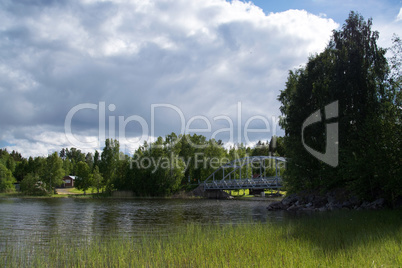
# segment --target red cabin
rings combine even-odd
[[[68,175],[70,176],[67,176],[63,177],[63,183],[62,187],[74,187],[74,182],[76,177],[74,176]]]

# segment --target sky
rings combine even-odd
[[[277,96],[284,89],[289,71],[302,66],[308,61],[308,57],[324,50],[334,29],[340,29],[351,10],[359,12],[366,19],[373,18],[373,29],[380,32],[379,46],[390,47],[393,33],[402,36],[402,1],[378,0],[325,1],[317,0],[266,1],[184,0],[113,0],[107,1],[85,0],[2,0],[0,4],[0,148],[19,151],[24,157],[45,156],[62,148],[75,147],[85,152],[92,152],[103,147],[105,138],[118,138],[122,152],[130,154],[141,145],[174,132],[178,134],[197,134],[223,141],[227,146],[240,143],[252,145],[258,140],[267,141],[273,135],[282,136],[285,132],[279,127],[280,105]]]

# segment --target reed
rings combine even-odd
[[[38,243],[40,237],[30,245],[22,247],[6,245],[5,252],[0,252],[0,267],[252,267],[402,267],[402,211],[342,211],[340,212],[315,214],[307,216],[295,216],[293,219],[275,223],[248,223],[237,225],[208,225],[190,224],[176,227],[167,233],[153,228],[149,232],[133,236],[119,234],[106,236],[70,237],[56,236],[45,245]]]

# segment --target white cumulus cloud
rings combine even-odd
[[[49,150],[72,146],[65,137],[64,123],[67,114],[75,106],[86,102],[97,105],[97,109],[87,109],[79,112],[74,116],[72,130],[83,140],[90,140],[99,134],[100,103],[105,102],[106,137],[114,126],[115,136],[119,136],[119,117],[126,119],[133,115],[143,118],[149,128],[147,132],[150,137],[153,123],[155,137],[181,131],[181,118],[176,110],[159,109],[151,119],[151,104],[168,104],[177,108],[187,123],[193,116],[204,116],[211,122],[211,133],[230,124],[213,118],[225,116],[233,121],[235,139],[247,120],[255,116],[270,117],[279,115],[279,102],[275,99],[285,84],[289,69],[295,68],[306,62],[309,55],[322,51],[327,44],[334,28],[340,26],[331,19],[311,14],[303,10],[290,10],[283,12],[266,14],[258,7],[252,4],[239,1],[228,2],[223,0],[102,1],[33,2],[5,1],[0,5],[0,118],[0,141],[8,142],[10,149],[18,149],[24,156],[47,154]],[[131,121],[125,128],[127,140],[137,140],[144,131],[139,121]],[[196,119],[190,128],[205,128],[205,122]],[[217,137],[228,143],[233,142],[227,133]],[[270,132],[253,138],[266,140],[274,133]],[[240,101],[242,109],[240,121],[237,107]],[[255,128],[263,127],[261,121],[255,120]],[[107,109],[111,103],[116,109]]]

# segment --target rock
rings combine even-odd
[[[305,207],[300,209],[302,211],[315,211],[316,209],[317,208],[309,207]]]
[[[328,203],[336,203],[337,201],[337,200],[333,193],[331,192],[327,194],[327,197]]]
[[[342,203],[342,207],[345,208],[351,209],[359,207],[361,204],[361,203],[358,198],[354,196],[343,202]]]
[[[267,208],[269,210],[308,211],[328,211],[344,209],[346,210],[353,209],[357,210],[368,209],[380,209],[386,207],[386,202],[383,197],[372,202],[361,202],[358,197],[350,195],[348,191],[341,188],[326,193],[324,196],[316,192],[301,192],[297,195],[293,194],[286,197],[280,202],[270,204]],[[402,197],[397,204],[402,207]]]
[[[364,201],[359,208],[362,209],[368,209],[368,208],[370,204],[369,202],[365,201]]]
[[[342,205],[336,202],[337,203],[328,203],[327,205],[327,209],[331,211],[341,209],[342,207]]]
[[[317,196],[313,194],[311,194],[306,197],[306,202],[309,203],[313,203]]]
[[[385,204],[385,199],[383,198],[379,198],[381,199],[378,199],[368,205],[368,208],[371,209],[379,209],[383,208]]]
[[[358,207],[361,203],[361,202],[357,196],[353,196],[351,197],[350,197],[348,201],[354,205],[352,206],[356,206],[357,205]]]
[[[341,207],[343,208],[350,209],[354,209],[358,208],[361,204],[361,203],[357,197],[352,197],[347,200],[341,203]]]
[[[279,210],[283,210],[287,208],[287,207],[282,204],[282,202],[275,202],[270,204],[269,204],[267,208],[268,210],[272,211]]]
[[[326,197],[319,196],[315,196],[312,201],[313,206],[317,208],[318,208],[322,207],[328,203],[328,201]]]
[[[349,208],[353,207],[353,205],[350,201],[346,201],[344,202],[343,202],[341,206],[343,207],[341,208]]]
[[[295,204],[291,205],[291,206],[287,208],[287,211],[296,211],[301,209],[302,207]]]
[[[299,197],[294,194],[291,195],[286,197],[282,200],[282,204],[286,206],[288,206],[298,201],[299,199]]]
[[[371,202],[364,201],[358,209],[358,210],[365,209],[370,210],[374,210],[384,208],[385,204],[385,200],[384,198],[380,198],[370,203]]]

